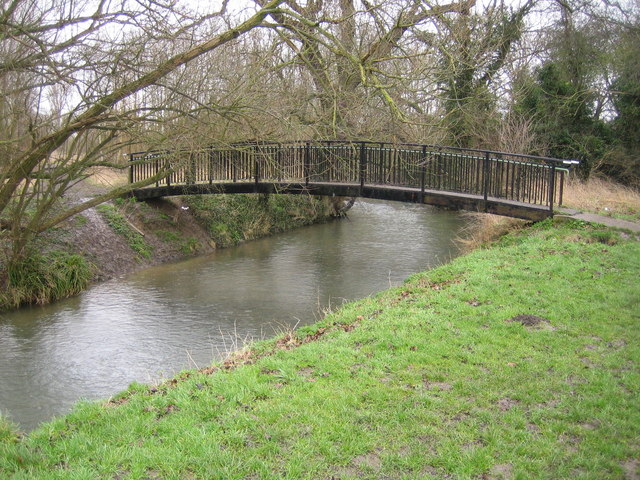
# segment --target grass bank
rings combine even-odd
[[[412,276],[403,286],[348,305],[318,323],[275,339],[258,343],[203,371],[188,371],[158,386],[135,385],[106,403],[81,403],[72,414],[44,425],[21,440],[0,442],[0,477],[16,479],[102,478],[107,479],[289,479],[540,478],[638,478],[640,413],[638,402],[640,347],[639,311],[640,242],[623,234],[573,221],[558,225],[547,221],[432,271]]]
[[[3,284],[0,290],[0,311],[19,307],[27,303],[40,304],[46,304],[78,293],[83,290],[89,285],[91,278],[91,267],[83,256],[66,251],[54,250],[49,250],[42,253],[31,251],[21,260],[8,264],[1,273],[3,280]]]

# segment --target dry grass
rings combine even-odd
[[[563,198],[563,206],[582,211],[590,212],[635,221],[640,221],[640,192],[634,189],[600,177],[593,177],[585,182],[576,179],[566,183]],[[470,251],[496,240],[502,236],[516,230],[523,228],[528,221],[482,213],[469,212],[464,214],[468,219],[467,227],[460,233],[456,241],[464,251]]]
[[[640,192],[636,190],[599,177],[592,177],[586,182],[578,180],[572,180],[566,184],[563,199],[563,205],[574,209],[633,220],[640,220]]]
[[[125,185],[128,181],[128,170],[117,170],[112,168],[100,167],[94,167],[91,171],[91,176],[87,178],[87,182],[93,185],[108,187],[115,187]]]
[[[496,240],[504,235],[522,228],[530,222],[525,220],[483,213],[471,212],[467,212],[463,214],[467,219],[467,225],[460,233],[456,239],[456,241],[464,251],[470,251]]]

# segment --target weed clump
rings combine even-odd
[[[5,443],[14,443],[19,441],[20,435],[18,431],[17,426],[5,418],[0,414],[0,444]]]
[[[5,287],[0,294],[0,309],[16,308],[22,305],[31,303],[44,304],[74,295],[85,289],[91,278],[91,268],[83,256],[59,251],[52,251],[45,255],[36,253],[31,253],[19,260],[9,263],[6,267],[4,274]]]

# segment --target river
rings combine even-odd
[[[453,240],[465,222],[459,214],[422,206],[389,202],[359,201],[349,213],[349,219],[309,227],[218,251],[208,256],[151,268],[97,285],[77,296],[46,307],[32,307],[0,315],[0,412],[28,432],[41,422],[65,413],[80,399],[93,400],[107,398],[133,382],[154,383],[185,368],[204,367],[247,340],[264,338],[290,327],[315,322],[327,309],[399,284],[412,273],[428,269],[448,261],[459,253]]]

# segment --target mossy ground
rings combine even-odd
[[[0,442],[0,470],[2,478],[27,479],[103,478],[108,479],[289,479],[546,478],[637,478],[640,461],[640,411],[637,391],[640,384],[640,294],[640,242],[621,234],[575,221],[555,226],[546,221],[428,273],[413,275],[403,286],[348,305],[316,324],[255,345],[206,370],[185,372],[159,386],[134,385],[110,402],[81,404],[69,415],[45,425],[18,442]]]

